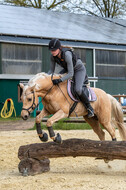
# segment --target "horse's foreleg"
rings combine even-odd
[[[50,137],[50,138],[54,140],[55,142],[60,143],[62,142],[61,137],[59,133],[56,135],[55,136],[55,132],[53,130],[52,125],[57,121],[63,118],[65,118],[69,115],[65,113],[64,114],[63,110],[59,110],[59,111],[55,113],[52,117],[48,119],[47,124],[48,129]]]
[[[44,142],[48,140],[48,136],[47,133],[43,132],[41,128],[41,122],[42,118],[50,114],[43,108],[41,112],[36,116],[36,127],[37,133],[41,141],[45,141]]]
[[[40,123],[43,117],[50,115],[50,114],[47,110],[46,111],[44,107],[41,112],[36,116],[36,123]]]

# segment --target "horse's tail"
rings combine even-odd
[[[111,102],[111,124],[118,128],[119,130],[120,135],[122,139],[122,140],[126,140],[126,127],[124,123],[123,116],[122,108],[120,104],[114,97],[109,94],[108,95],[108,96]]]

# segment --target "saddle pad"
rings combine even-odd
[[[97,100],[97,97],[93,89],[89,87],[88,86],[89,96],[88,98],[90,102],[93,102]]]
[[[79,102],[79,100],[75,98],[74,94],[71,92],[75,91],[70,88],[73,88],[73,84],[72,86],[73,81],[69,79],[67,83],[67,90],[68,94],[73,101],[78,102]],[[89,87],[88,86],[89,96],[88,98],[90,102],[96,101],[97,99],[97,97],[93,89]]]
[[[78,102],[80,101],[76,99],[72,93],[72,88],[71,90],[73,81],[69,79],[68,78],[67,85],[67,90],[68,94],[73,101]]]

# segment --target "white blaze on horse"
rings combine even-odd
[[[56,142],[61,143],[61,137],[59,133],[55,135],[52,127],[55,122],[61,119],[69,116],[69,111],[74,102],[69,96],[67,92],[67,81],[63,82],[58,85],[53,85],[51,78],[51,75],[44,73],[39,73],[29,80],[28,85],[24,86],[24,85],[20,83],[20,86],[23,90],[22,96],[21,98],[23,102],[23,106],[21,114],[22,118],[26,120],[29,116],[32,111],[37,107],[38,103],[38,97],[42,97],[42,103],[44,107],[43,108],[39,115],[36,116],[36,127],[39,138],[43,141],[48,141],[48,136],[41,128],[40,124],[43,117],[53,114],[53,116],[47,120],[47,126],[49,133],[50,137]],[[92,127],[94,131],[98,136],[100,140],[105,140],[105,134],[100,125],[101,124],[108,132],[113,140],[116,140],[115,129],[116,126],[119,130],[122,140],[126,140],[126,128],[123,121],[123,114],[122,109],[119,103],[115,98],[108,94],[107,94],[102,90],[98,88],[92,88],[97,96],[97,100],[90,103],[93,108],[96,116],[91,118],[87,118],[87,111],[81,102],[78,103],[75,109],[70,116],[74,117],[75,113],[79,116],[83,116],[87,123]],[[61,75],[54,75],[53,78],[56,79],[61,77]]]

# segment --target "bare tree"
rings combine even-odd
[[[116,17],[122,17],[125,15],[126,17],[126,0],[3,0],[4,2],[13,4],[21,6],[28,6],[36,8],[45,8],[49,10],[50,9],[61,11],[69,12],[89,14],[97,16],[113,18]]]
[[[72,8],[74,12],[82,12],[87,13],[93,15],[104,17],[114,18],[115,17],[119,17],[125,15],[126,11],[126,0],[84,0],[86,1],[82,0],[78,0],[78,1],[73,0],[69,0],[70,1],[68,2],[72,4]]]
[[[50,0],[52,1],[46,0],[4,0],[4,2],[9,3],[16,5],[27,7],[26,6],[37,8],[45,8],[49,10],[50,9],[52,9],[58,6],[59,5],[64,3],[65,2],[67,1],[65,0]]]

